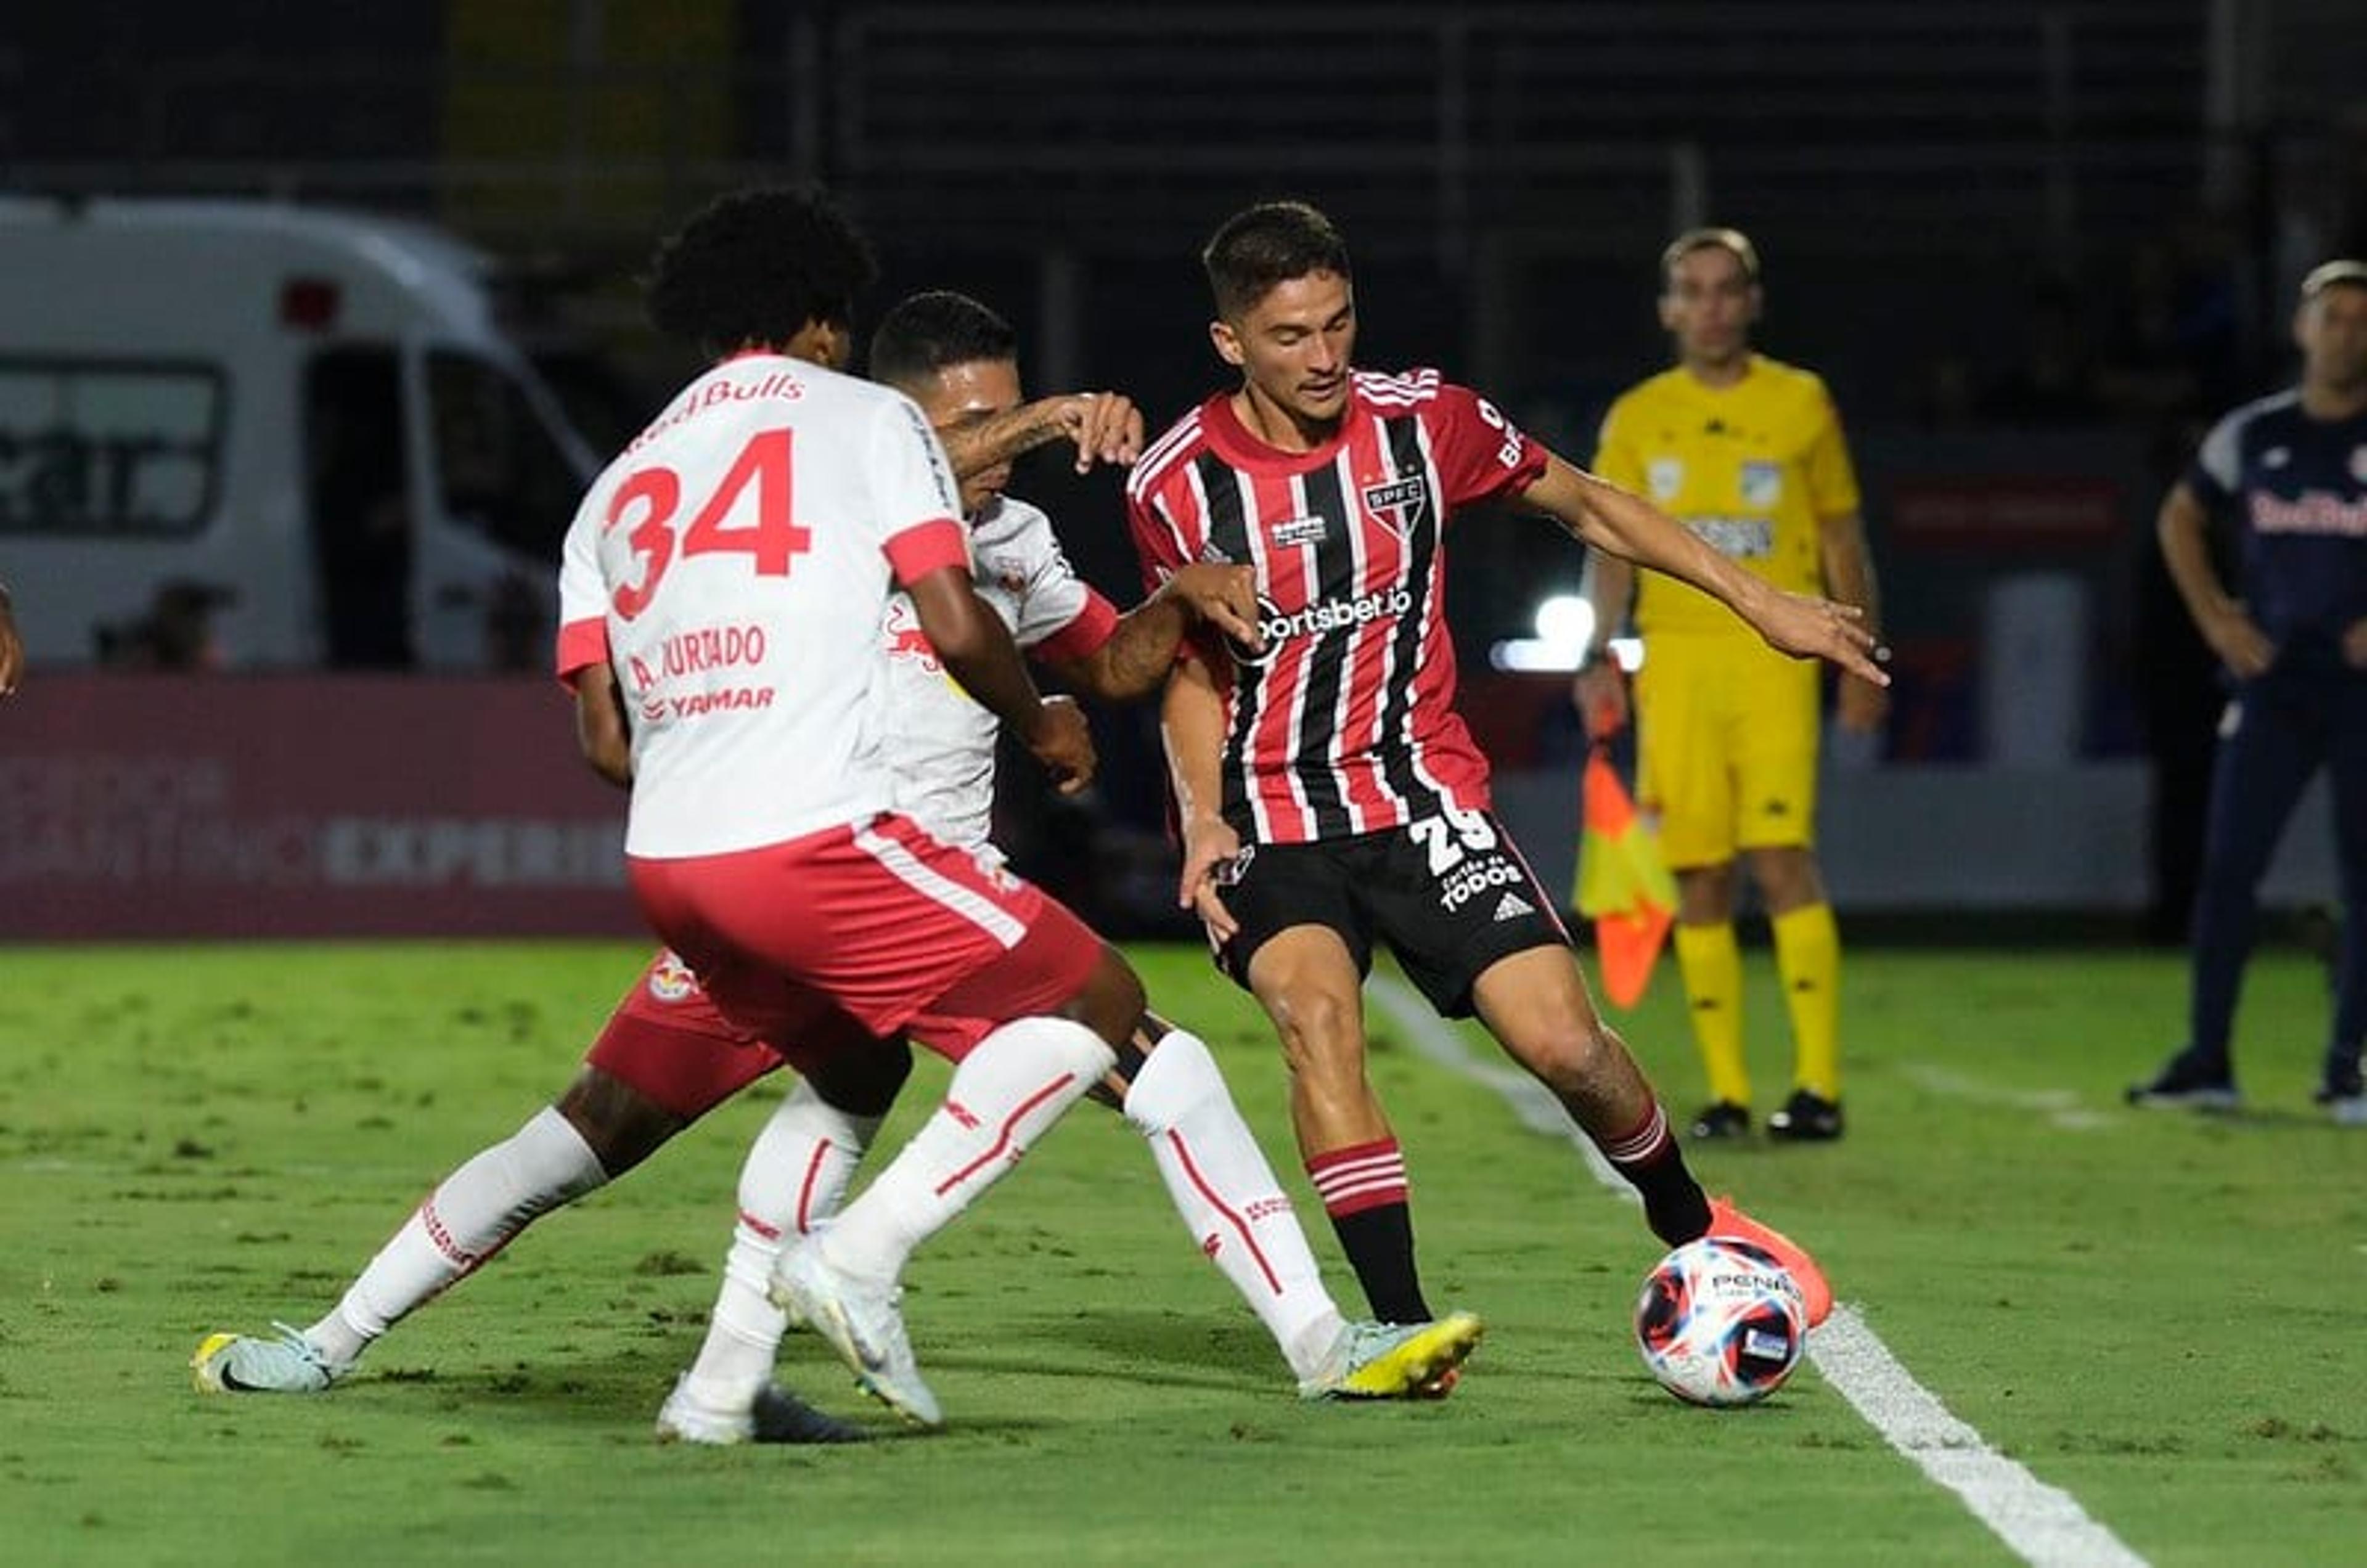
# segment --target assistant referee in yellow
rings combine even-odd
[[[1699,1139],[1748,1137],[1752,1091],[1745,1059],[1740,955],[1734,925],[1735,861],[1747,861],[1770,921],[1795,1043],[1794,1092],[1766,1122],[1772,1138],[1826,1142],[1841,1136],[1838,931],[1813,849],[1820,718],[1818,667],[1771,651],[1731,615],[1689,585],[1595,553],[1592,589],[1598,650],[1576,680],[1580,705],[1614,727],[1626,721],[1629,695],[1623,676],[1599,650],[1632,612],[1646,658],[1634,681],[1641,806],[1659,816],[1659,842],[1680,889],[1674,941],[1712,1100],[1689,1129]],[[1675,344],[1679,364],[1625,391],[1606,414],[1592,469],[1603,479],[1648,498],[1730,558],[1779,587],[1859,605],[1874,626],[1879,611],[1852,468],[1833,401],[1818,375],[1753,352],[1750,338],[1763,304],[1759,257],[1750,239],[1731,228],[1699,228],[1679,235],[1662,253],[1659,317]],[[1886,694],[1869,682],[1842,679],[1837,717],[1845,729],[1872,733],[1885,719]]]

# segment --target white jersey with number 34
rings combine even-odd
[[[678,858],[758,848],[889,809],[895,792],[882,749],[886,652],[878,632],[893,586],[969,558],[954,483],[941,449],[916,406],[895,391],[787,357],[752,354],[725,361],[688,387],[594,482],[569,531],[562,569],[559,669],[563,678],[604,659],[615,668],[632,726],[634,777],[626,850],[635,857]]]

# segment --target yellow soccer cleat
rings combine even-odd
[[[1318,1371],[1299,1383],[1300,1397],[1309,1400],[1434,1397],[1429,1390],[1452,1387],[1461,1366],[1481,1340],[1485,1325],[1475,1314],[1455,1313],[1434,1322],[1403,1325],[1360,1322],[1344,1325]]]

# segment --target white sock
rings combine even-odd
[[[1134,1080],[1123,1106],[1127,1121],[1148,1139],[1169,1193],[1195,1242],[1256,1314],[1298,1378],[1311,1377],[1342,1326],[1342,1315],[1324,1286],[1304,1232],[1267,1159],[1243,1121],[1204,1042],[1178,1029],[1162,1037]]]
[[[1044,1132],[1115,1064],[1114,1052],[1091,1030],[1070,1021],[1040,1016],[1009,1022],[982,1041],[955,1070],[945,1101],[907,1145],[816,1243],[832,1267],[876,1281],[894,1280],[915,1247],[947,1224],[1008,1171]]]
[[[836,1214],[853,1172],[885,1118],[852,1116],[829,1106],[802,1080],[782,1102],[753,1145],[739,1179],[738,1219],[706,1338],[685,1383],[685,1393],[701,1406],[724,1412],[747,1409],[772,1373],[787,1318],[765,1295],[769,1274],[787,1238],[808,1234],[818,1222]]]
[[[348,1364],[397,1321],[484,1263],[538,1216],[606,1183],[607,1176],[577,1130],[554,1108],[545,1107],[509,1138],[480,1152],[441,1181],[364,1269],[332,1313],[305,1331],[308,1337],[332,1364]]]

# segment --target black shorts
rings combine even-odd
[[[1535,947],[1572,945],[1555,904],[1491,813],[1460,812],[1373,834],[1297,844],[1253,844],[1218,875],[1220,896],[1240,929],[1217,954],[1219,966],[1246,989],[1251,959],[1265,942],[1293,926],[1319,925],[1339,933],[1364,975],[1368,973],[1376,937],[1388,944],[1410,978],[1442,1015],[1456,1018],[1471,1016],[1473,986],[1481,973],[1503,957]]]

